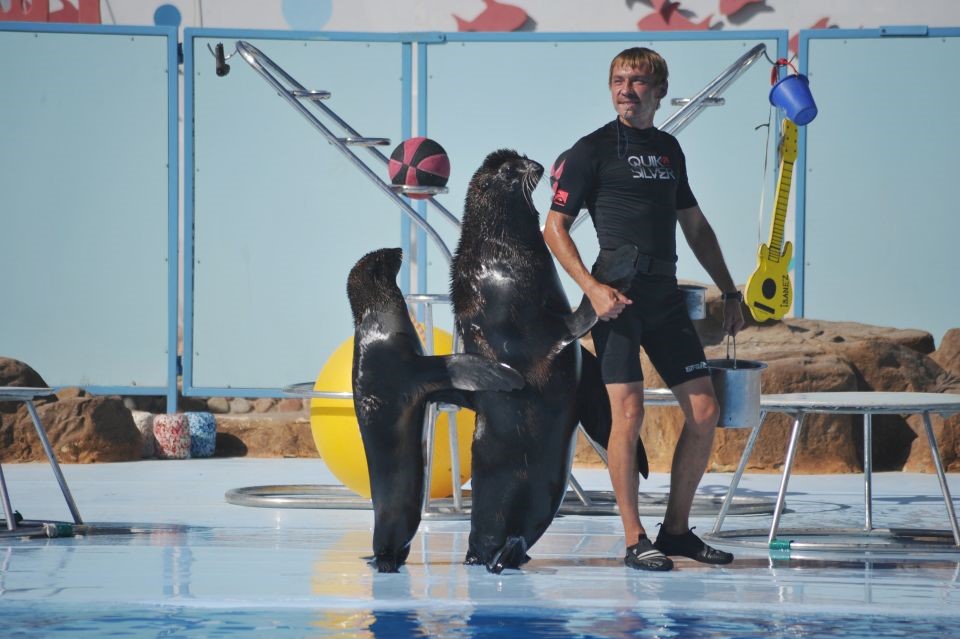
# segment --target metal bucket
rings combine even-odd
[[[729,428],[755,428],[760,422],[761,375],[767,364],[759,361],[728,359],[707,360],[720,412],[718,427]]]
[[[684,298],[690,319],[695,320],[701,320],[706,318],[706,304],[705,300],[706,294],[706,287],[694,285],[680,284],[679,288]]]

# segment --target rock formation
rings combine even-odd
[[[887,328],[855,323],[790,318],[758,325],[744,312],[749,324],[736,339],[736,358],[766,362],[762,377],[763,394],[827,391],[903,391],[960,393],[960,329],[948,330],[935,351],[933,336],[924,331]],[[162,413],[166,407],[164,398],[90,396],[78,389],[62,389],[55,397],[37,399],[35,405],[60,462],[130,461],[142,458],[146,447],[130,409]],[[307,399],[193,398],[178,400],[181,411],[208,411],[215,414],[217,426],[216,456],[315,457],[319,455],[312,439]],[[794,470],[801,473],[862,472],[862,417],[853,415],[811,415],[806,418]],[[873,469],[932,472],[933,466],[921,416],[881,415],[873,418]],[[18,402],[0,402],[0,462],[44,460],[45,456],[25,406]],[[669,472],[672,452],[683,422],[678,407],[648,407],[642,434],[654,472]],[[781,470],[792,421],[787,415],[770,415],[748,464],[748,472],[775,472]],[[721,359],[727,355],[727,343],[721,329],[721,305],[717,289],[708,289],[706,319],[695,322],[709,359]],[[750,431],[744,429],[718,429],[709,471],[732,471],[737,465]],[[960,472],[960,414],[945,419],[934,415],[932,422],[945,469]],[[38,373],[21,362],[0,357],[0,386],[48,386]],[[578,442],[575,463],[585,465],[602,463],[582,437]],[[664,384],[645,357],[641,355],[647,387],[660,388]]]
[[[933,337],[925,331],[879,327],[856,323],[787,318],[759,325],[743,310],[749,325],[736,337],[736,358],[766,362],[761,381],[763,394],[832,391],[899,391],[960,393],[960,329],[947,332],[939,349],[935,351]],[[803,473],[862,472],[863,417],[853,415],[810,415],[806,417],[793,471]],[[920,416],[883,415],[873,417],[873,470],[933,471],[931,455]],[[654,472],[668,472],[683,419],[678,407],[647,407],[642,434]],[[781,470],[792,424],[791,417],[777,414],[768,416],[746,470],[768,472]],[[720,292],[713,288],[707,294],[707,318],[695,323],[709,359],[726,358],[728,342],[722,332]],[[736,469],[750,431],[746,429],[719,429],[708,470],[722,472]],[[945,419],[934,415],[932,421],[944,467],[950,470],[960,470],[960,414]],[[641,355],[647,388],[663,387],[663,382],[643,354]],[[584,464],[598,461],[587,443],[579,441],[576,461]]]
[[[140,459],[143,445],[140,432],[134,422],[130,411],[119,397],[91,396],[79,389],[67,388],[48,398],[39,398],[33,403],[58,462],[74,463],[129,461]],[[46,459],[46,455],[24,402],[0,402],[0,462],[42,461]],[[16,360],[0,358],[0,386],[48,387],[41,376],[30,367]]]

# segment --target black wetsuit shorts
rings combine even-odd
[[[604,384],[637,382],[643,380],[640,358],[640,347],[644,349],[649,359],[668,387],[672,388],[689,380],[709,375],[704,350],[689,315],[684,297],[673,275],[637,274],[625,294],[632,301],[617,318],[607,321],[598,321],[592,330],[592,336]],[[605,251],[601,251],[598,261],[604,259]]]

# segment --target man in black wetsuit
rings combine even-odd
[[[657,52],[644,48],[630,48],[615,57],[610,66],[609,87],[618,118],[581,139],[570,149],[557,173],[553,203],[544,228],[545,240],[556,258],[587,295],[601,320],[591,332],[612,408],[613,421],[607,453],[610,476],[623,523],[627,549],[625,564],[639,570],[669,570],[674,566],[668,556],[685,556],[705,563],[724,564],[734,560],[732,555],[704,544],[688,525],[693,498],[708,462],[719,412],[702,346],[690,320],[676,280],[676,227],[678,223],[695,256],[724,294],[724,330],[733,335],[743,327],[739,293],[729,273],[714,231],[704,216],[688,183],[684,156],[676,138],[653,127],[653,117],[668,90],[668,65]],[[641,346],[678,400],[686,421],[674,452],[668,506],[656,542],[652,544],[639,520],[636,447],[644,414],[644,394],[639,352]],[[619,246],[630,243],[641,249],[640,268],[626,295],[597,281],[584,264],[568,231],[581,208],[587,208],[597,231],[601,251],[597,262]]]

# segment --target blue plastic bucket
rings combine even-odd
[[[816,117],[818,111],[812,95],[810,91],[808,78],[804,75],[797,74],[787,76],[777,82],[771,89],[769,96],[770,103],[785,110],[786,116],[798,126],[806,125]]]

